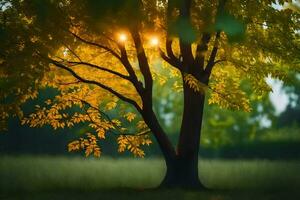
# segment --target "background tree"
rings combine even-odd
[[[166,162],[167,172],[162,186],[202,187],[198,177],[198,152],[205,95],[209,95],[208,104],[217,104],[223,108],[251,111],[249,100],[254,99],[259,98],[271,90],[265,81],[265,77],[269,76],[285,80],[288,72],[299,71],[299,12],[291,7],[284,9],[276,9],[275,3],[282,5],[289,1],[228,1],[224,0],[214,1],[170,1],[158,0],[124,1],[120,0],[106,1],[91,0],[87,1],[54,0],[50,1],[1,1],[1,43],[6,45],[0,50],[1,60],[1,77],[4,82],[12,82],[11,86],[1,83],[2,88],[10,88],[1,91],[3,122],[10,113],[22,115],[20,110],[16,111],[19,105],[31,96],[33,89],[46,86],[58,89],[61,93],[53,99],[46,100],[44,105],[37,106],[35,112],[26,117],[22,121],[34,127],[48,124],[55,128],[71,127],[78,123],[87,122],[94,131],[86,134],[86,138],[81,138],[69,144],[69,150],[84,150],[87,155],[93,154],[98,157],[101,152],[98,142],[109,130],[118,135],[119,152],[130,150],[134,155],[145,156],[141,146],[150,144],[149,133],[153,134],[158,143]],[[153,82],[171,78],[173,76],[181,77],[181,81],[173,83],[182,89],[184,102],[182,120],[179,137],[176,150],[159,123],[153,108]],[[250,81],[253,94],[250,99],[239,85],[244,78]],[[110,118],[105,112],[114,108],[118,103],[121,109],[118,118]],[[170,71],[167,77],[160,76],[159,62]],[[136,123],[136,130],[127,130],[125,121]],[[82,109],[71,114],[66,111],[76,104]]]
[[[280,128],[286,126],[295,126],[299,125],[300,119],[300,97],[299,99],[300,91],[300,79],[299,74],[290,74],[289,77],[289,82],[285,85],[284,85],[283,89],[286,93],[287,94],[289,99],[289,103],[287,106],[286,110],[282,112],[276,122],[275,122],[278,128]]]

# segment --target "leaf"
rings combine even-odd
[[[103,128],[99,128],[96,130],[98,138],[103,139],[105,139],[105,130]]]
[[[189,19],[181,17],[174,22],[169,25],[169,31],[171,35],[179,36],[185,43],[193,43],[196,39],[196,31],[192,25]]]
[[[232,15],[227,12],[221,12],[217,17],[216,19],[215,28],[218,31],[224,31],[226,34],[228,38],[229,42],[239,42],[243,40],[245,35],[246,29],[246,25],[239,20],[238,20]]]
[[[111,120],[114,125],[120,127],[122,123],[120,123],[122,122],[117,119],[113,119]]]
[[[136,114],[131,112],[129,112],[124,115],[124,116],[129,122],[133,121],[136,117]]]
[[[108,110],[111,110],[115,108],[117,104],[116,102],[110,102],[108,103],[107,103],[105,107],[107,111]]]
[[[188,74],[184,76],[184,82],[188,84],[190,88],[192,88],[195,92],[199,92],[204,93],[207,91],[208,87],[208,86],[202,83],[196,79],[193,75],[189,74]]]
[[[143,121],[139,121],[137,124],[137,128],[140,129],[144,129],[148,127],[146,123]]]

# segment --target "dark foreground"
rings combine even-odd
[[[205,191],[199,192],[195,191],[173,190],[143,190],[123,189],[115,190],[108,190],[84,192],[65,191],[49,192],[45,192],[41,193],[37,192],[32,193],[30,192],[22,193],[24,192],[19,193],[1,194],[0,199],[7,200],[64,200],[68,199],[77,200],[120,200],[124,199],[127,200],[154,200],[158,199],[167,200],[295,200],[300,200],[300,192],[294,191],[255,191],[251,190],[243,191],[232,190],[224,191]]]

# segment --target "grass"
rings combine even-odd
[[[113,188],[149,188],[154,187],[159,183],[163,176],[164,168],[162,161],[158,160],[145,160],[141,161],[137,159],[121,159],[119,160],[107,158],[99,159],[89,159],[74,157],[75,158],[55,157],[2,157],[0,167],[0,187],[6,191],[11,190],[39,191],[54,190],[95,190]]]
[[[171,192],[166,190],[145,190],[145,188],[154,188],[159,184],[163,177],[165,170],[163,161],[158,159],[115,159],[109,158],[93,159],[89,159],[74,157],[70,158],[62,157],[32,157],[28,156],[16,157],[2,156],[0,159],[0,195],[0,199],[82,199],[86,198],[93,199],[171,199],[200,199],[220,200],[227,199],[292,199],[291,197],[297,195],[300,200],[300,195],[296,192],[300,187],[300,161],[279,161],[257,160],[200,160],[200,178],[205,185],[214,190],[209,192],[203,192],[176,190]]]
[[[204,160],[202,164],[200,164],[200,175],[201,179],[206,186],[210,188],[219,189],[242,189],[271,190],[275,190],[280,189],[289,190],[300,189],[300,161],[280,161],[258,160],[211,160]]]

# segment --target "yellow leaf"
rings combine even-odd
[[[103,139],[105,139],[105,130],[103,128],[99,128],[96,130],[98,138]]]
[[[111,110],[115,108],[117,104],[116,102],[110,102],[106,104],[105,109],[107,110]]]
[[[136,115],[135,113],[129,112],[127,114],[126,113],[124,117],[130,122],[135,119]]]

